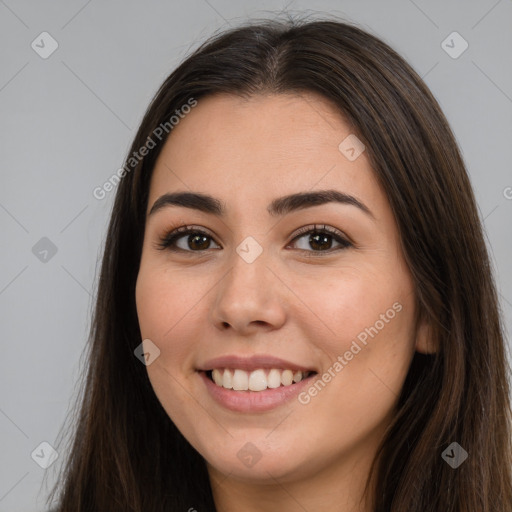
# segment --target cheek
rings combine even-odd
[[[182,319],[192,313],[200,298],[191,285],[190,277],[181,272],[172,273],[160,267],[142,264],[139,273],[136,285],[136,303],[139,322],[143,336],[151,338],[153,337],[161,343],[166,343],[168,337],[172,337],[175,328]]]
[[[308,330],[325,333],[321,340],[324,350],[333,358],[349,349],[353,340],[359,339],[362,343],[378,333],[380,338],[388,338],[396,341],[405,334],[411,334],[408,328],[412,323],[413,307],[409,283],[405,276],[392,275],[388,272],[373,272],[368,269],[355,269],[345,268],[339,272],[331,275],[329,280],[303,280],[301,286],[296,285],[297,295],[307,298],[306,303],[311,312]],[[311,339],[320,343],[320,338],[311,334]]]
[[[192,374],[183,370],[188,367],[193,339],[200,339],[199,335],[195,336],[190,333],[190,325],[200,325],[200,320],[193,317],[199,314],[200,300],[189,286],[184,286],[185,282],[190,283],[190,278],[180,277],[178,272],[172,275],[172,283],[170,273],[158,268],[141,265],[135,289],[137,311],[142,339],[148,338],[156,344],[160,350],[160,354],[146,369],[155,394],[171,419],[179,424],[182,415],[178,412],[190,410],[190,396],[185,390],[189,387],[187,381]]]
[[[185,326],[189,326],[195,322],[200,325],[199,319],[194,319],[200,307],[199,299],[189,286],[183,286],[181,282],[188,278],[181,278],[176,274],[171,277],[170,273],[157,268],[141,266],[136,286],[136,307],[142,339],[149,339],[155,343],[160,350],[160,355],[154,364],[147,367],[150,378],[156,377],[157,372],[166,370],[175,375],[178,368],[183,367],[190,352],[190,335],[186,336],[183,330]],[[160,377],[165,379],[165,374]]]
[[[321,339],[312,337],[320,350],[328,355],[320,376],[299,397],[299,402],[305,409],[310,417],[323,418],[330,441],[325,440],[325,450],[334,438],[342,445],[348,439],[362,439],[374,429],[386,424],[392,416],[414,353],[414,306],[411,295],[401,292],[396,288],[387,287],[377,294],[378,287],[359,284],[347,285],[342,288],[338,287],[328,299],[323,300],[325,317],[330,329],[330,336]]]
[[[305,319],[304,329],[309,329],[309,338],[323,356],[324,387],[320,382],[316,390],[311,390],[310,398],[321,394],[329,398],[324,403],[339,404],[340,408],[359,409],[362,417],[375,405],[381,414],[398,396],[414,353],[414,295],[411,291],[411,284],[406,275],[393,274],[389,272],[358,272],[354,270],[332,280],[330,284],[303,287],[301,293],[309,298],[308,305],[315,314],[313,321]],[[304,396],[304,401],[309,401],[308,396]]]

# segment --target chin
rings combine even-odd
[[[312,470],[307,462],[312,458],[306,453],[302,454],[297,451],[297,443],[281,444],[270,443],[260,431],[258,436],[245,436],[239,441],[232,437],[222,448],[220,444],[216,444],[217,449],[211,450],[211,443],[203,456],[206,460],[208,465],[216,471],[235,479],[248,482],[275,483],[275,479],[285,481],[301,477]]]

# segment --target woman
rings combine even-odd
[[[60,485],[59,511],[265,511],[269,510],[503,512],[512,510],[512,492],[508,368],[495,288],[473,193],[456,141],[438,104],[418,75],[386,44],[355,26],[335,21],[268,22],[233,29],[208,40],[166,79],[148,109],[121,171],[105,248],[92,331],[88,368],[73,441]]]

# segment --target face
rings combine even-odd
[[[200,99],[197,106],[174,128],[157,161],[151,180],[141,264],[136,285],[136,302],[142,338],[149,353],[159,348],[160,354],[146,367],[155,393],[172,421],[205,459],[211,475],[227,475],[248,482],[305,480],[315,474],[330,478],[351,467],[352,471],[370,462],[390,421],[415,350],[426,351],[425,341],[416,336],[414,287],[401,251],[397,227],[387,199],[373,174],[365,150],[356,159],[358,147],[351,138],[339,147],[352,131],[328,102],[315,94],[281,95],[241,98],[222,94]],[[211,202],[191,197],[164,196],[178,193],[202,194],[214,198]],[[311,195],[286,201],[279,198],[306,193]]]

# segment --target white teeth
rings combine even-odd
[[[284,370],[281,375],[281,383],[285,386],[291,385],[293,381],[293,372],[290,370]]]
[[[215,383],[219,386],[223,386],[223,376],[220,370],[216,369],[215,368],[212,372],[212,377]]]
[[[249,376],[248,389],[252,391],[261,391],[267,388],[267,379],[264,370],[257,370],[252,372],[251,372]]]
[[[281,372],[277,369],[271,369],[267,377],[267,384],[268,388],[272,388],[271,389],[280,387],[281,383]]]
[[[229,370],[224,370],[223,377],[222,387],[223,387],[227,389],[232,389],[233,387],[233,375],[231,371]]]
[[[233,389],[240,391],[248,390],[249,384],[249,378],[248,373],[242,370],[236,369],[234,372],[232,383],[233,383]]]
[[[310,372],[294,371],[290,370],[270,369],[268,372],[263,369],[259,369],[249,372],[238,369],[214,369],[212,372],[212,378],[216,385],[229,389],[233,389],[237,391],[262,391],[268,389],[274,389],[283,386],[288,386],[299,382],[308,376]]]

